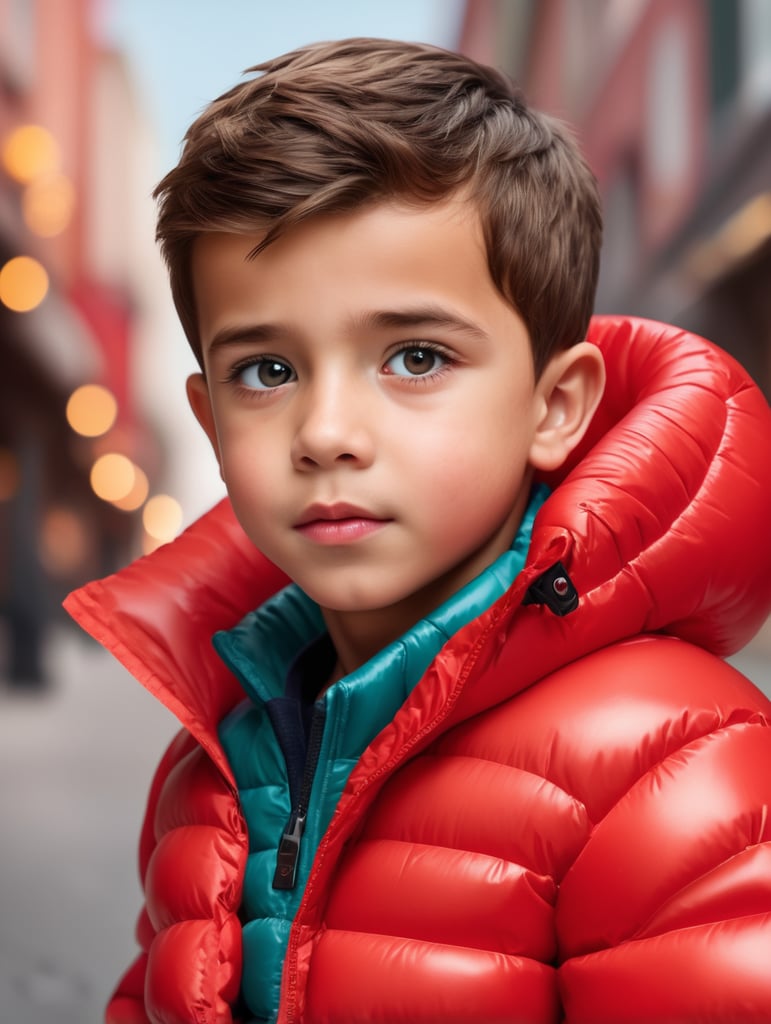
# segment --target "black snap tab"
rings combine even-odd
[[[578,606],[579,600],[577,591],[564,567],[561,562],[557,562],[537,579],[531,585],[525,595],[524,604],[544,604],[556,615],[563,616],[575,610]]]

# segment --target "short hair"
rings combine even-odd
[[[179,164],[163,178],[153,194],[159,201],[157,236],[170,273],[172,295],[183,328],[200,363],[202,358],[191,272],[191,249],[204,232],[265,233],[256,254],[293,226],[317,214],[349,211],[373,202],[397,198],[429,204],[461,191],[476,205],[481,220],[491,279],[528,327],[537,375],[555,352],[584,339],[594,304],[602,226],[596,181],[568,130],[559,122],[530,108],[516,85],[502,73],[459,54],[428,45],[364,38],[309,45],[251,68],[249,77],[209,105],[187,131]]]

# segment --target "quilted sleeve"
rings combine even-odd
[[[143,905],[136,927],[136,936],[141,952],[121,978],[108,1004],[105,1020],[107,1024],[150,1024],[144,1005],[144,988],[148,949],[154,933],[148,919],[146,907]],[[143,888],[148,863],[155,845],[154,822],[160,794],[171,770],[195,745],[187,732],[180,731],[172,741],[159,763],[150,787],[145,814],[140,834],[139,849],[139,872]]]
[[[231,1009],[237,998],[241,971],[241,933],[237,915],[247,841],[235,796],[210,759],[186,731],[178,733],[162,760],[152,783],[140,839],[139,866],[145,901],[136,930],[141,953],[123,977],[108,1005],[105,1024],[156,1024],[193,1019],[204,1024],[234,1024]]]
[[[600,753],[577,782],[594,824],[590,838],[562,880],[557,907],[561,999],[568,1024],[667,1021],[759,1022],[771,1020],[771,777],[771,733],[768,701],[733,669],[688,645],[662,639],[623,647],[627,654],[634,648],[636,664],[605,665],[615,654],[601,651],[595,670],[615,669],[617,684],[643,672],[649,677],[646,689],[630,684],[631,693],[607,703],[604,717],[595,715],[593,745],[600,739]],[[615,756],[614,748],[626,733],[628,753]]]

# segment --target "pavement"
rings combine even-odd
[[[135,865],[138,833],[150,779],[160,754],[176,730],[175,720],[107,654],[74,628],[54,632],[44,654],[50,685],[44,694],[0,688],[0,937],[0,1024],[98,1024],[114,983],[136,954],[132,930],[142,899]]]
[[[0,1024],[100,1024],[106,1001],[119,975],[134,957],[133,925],[142,900],[136,870],[136,847],[146,792],[159,756],[176,730],[176,722],[109,656],[76,630],[61,626],[52,633],[44,655],[51,684],[44,693],[20,692],[0,683],[0,939]],[[771,696],[771,621],[752,645],[731,660]]]

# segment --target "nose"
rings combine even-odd
[[[374,459],[373,414],[372,404],[366,396],[364,388],[354,382],[332,381],[327,378],[309,387],[298,401],[298,422],[293,438],[291,454],[293,467],[301,471],[332,468],[337,465],[347,464],[354,468],[367,468]]]

